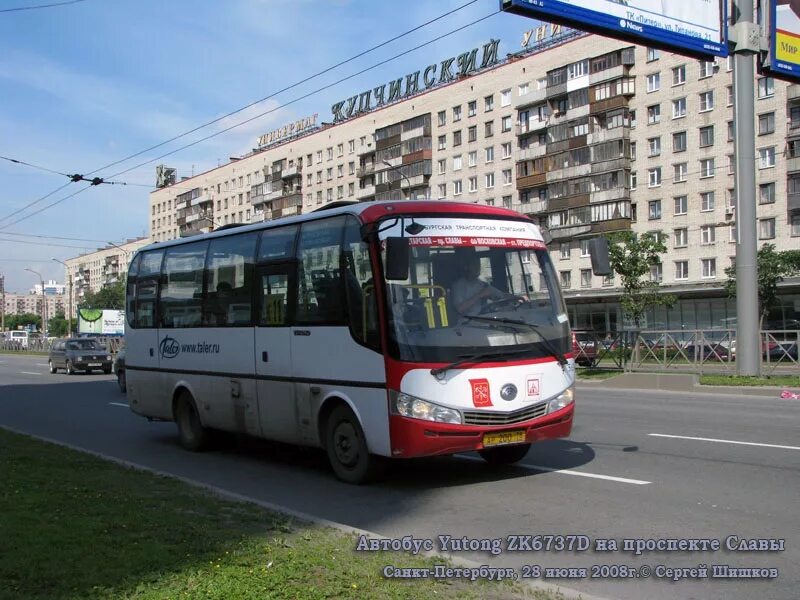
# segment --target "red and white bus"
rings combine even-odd
[[[337,477],[357,484],[370,478],[385,458],[406,458],[477,451],[490,463],[505,464],[521,460],[533,442],[568,436],[572,428],[575,371],[568,320],[557,277],[538,226],[514,211],[493,207],[437,201],[404,201],[350,204],[274,221],[223,228],[212,233],[146,246],[133,258],[128,276],[126,322],[127,393],[131,410],[152,420],[175,420],[182,445],[194,451],[206,447],[215,429],[325,449]]]

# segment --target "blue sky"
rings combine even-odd
[[[85,0],[74,5],[0,14],[0,154],[64,173],[85,174],[232,111],[468,2],[464,0],[395,2],[358,0]],[[27,291],[38,279],[24,268],[36,269],[46,278],[63,279],[63,268],[51,258],[65,259],[104,244],[147,234],[148,187],[155,182],[155,165],[162,162],[178,169],[179,177],[201,172],[251,149],[257,136],[298,118],[318,112],[320,120],[330,120],[330,106],[337,101],[482,44],[493,37],[501,39],[500,56],[519,50],[523,33],[538,23],[518,16],[499,14],[424,48],[304,100],[285,106],[291,100],[498,10],[500,0],[478,0],[465,9],[340,68],[186,138],[95,175],[107,177],[269,109],[275,111],[241,127],[116,178],[135,185],[96,186],[16,224],[11,223],[87,185],[73,184],[28,210],[6,219],[10,214],[67,182],[67,178],[0,160],[0,273],[5,274],[7,291]],[[92,239],[101,243],[8,235],[8,232]],[[0,9],[47,3],[42,0],[2,0]]]

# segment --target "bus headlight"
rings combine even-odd
[[[552,413],[562,409],[574,402],[574,391],[572,387],[568,388],[561,394],[549,401],[548,413]]]
[[[395,413],[405,417],[437,422],[455,424],[462,424],[462,418],[461,413],[457,410],[440,406],[404,393],[392,392],[392,411]]]

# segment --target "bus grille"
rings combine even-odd
[[[506,425],[518,423],[530,420],[545,415],[547,411],[547,403],[545,402],[511,412],[504,413],[498,412],[472,411],[463,411],[464,424],[475,425]]]

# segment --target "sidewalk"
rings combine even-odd
[[[693,374],[630,373],[620,373],[620,375],[604,380],[577,380],[575,385],[579,388],[595,388],[650,391],[656,390],[665,391],[716,394],[750,396],[760,396],[774,398],[779,398],[785,387],[777,386],[721,386],[699,385],[699,375]]]

